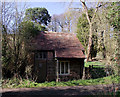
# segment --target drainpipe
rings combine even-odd
[[[56,57],[56,52],[55,50],[55,55],[56,67],[56,82],[60,81],[59,80],[59,79],[58,66],[59,62],[57,58]]]
[[[56,69],[56,73],[57,79],[56,77],[56,82],[60,81],[59,80],[58,68],[58,61],[57,59]]]

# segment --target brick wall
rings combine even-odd
[[[79,79],[82,78],[83,69],[84,63],[84,59],[78,59],[80,60],[74,59],[69,59],[71,60],[66,59],[68,61],[70,61],[70,74],[68,75],[59,75],[60,81],[66,81],[75,79]],[[56,80],[56,61],[54,60],[48,60],[47,63],[47,80],[49,81]],[[65,61],[65,59],[59,59],[62,61]]]
[[[59,78],[60,76],[60,81],[66,81],[71,80],[78,79],[82,78],[83,68],[84,64],[84,60],[82,59],[76,60],[78,59],[71,59],[70,62],[70,74],[68,75],[60,75]]]
[[[56,80],[56,61],[54,60],[47,60],[47,76],[46,80],[49,81]]]

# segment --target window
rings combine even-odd
[[[59,68],[58,72],[59,70],[59,75],[70,74],[70,63],[67,61],[60,61],[59,64],[58,70]]]
[[[35,54],[35,58],[38,59],[46,59],[47,57],[47,52],[38,52]]]

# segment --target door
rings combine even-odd
[[[39,60],[38,65],[38,69],[37,67],[38,71],[38,82],[42,82],[46,81],[46,64],[47,66],[46,62],[47,64],[46,60]]]
[[[46,65],[47,61],[45,60],[35,60],[35,68],[33,73],[34,73],[36,77],[36,81],[38,82],[42,82],[46,81],[46,78],[47,74],[46,76],[47,72],[46,74],[47,70],[46,71],[47,67],[47,63]]]
[[[35,55],[35,73],[37,77],[37,82],[42,82],[46,81],[46,78],[47,74],[46,76],[47,72],[46,74],[47,70],[46,71],[47,67],[47,52],[36,52]]]

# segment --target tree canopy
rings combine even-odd
[[[85,53],[87,54],[88,43],[89,39],[89,23],[86,17],[86,14],[83,13],[79,18],[78,20],[77,27],[77,32],[76,30],[77,34],[77,35],[80,41],[84,47],[85,49]],[[93,31],[92,40],[92,48],[91,46],[92,52],[91,50],[90,56],[93,57],[94,56],[95,57],[97,53],[97,37],[95,31]],[[91,20],[93,13],[94,9],[90,8],[88,11],[88,13]],[[96,27],[94,23],[93,26],[94,24],[94,29],[96,29]]]
[[[120,15],[119,17],[120,9],[120,2],[114,2],[110,5],[112,6],[107,7],[110,9],[108,13],[108,18],[110,22],[110,24],[115,28],[113,29],[120,30]]]
[[[34,21],[35,23],[44,24],[42,25],[47,25],[50,21],[51,17],[46,8],[42,8],[39,7],[35,8],[31,8],[27,9],[25,14],[26,16],[25,17],[30,20]]]
[[[115,2],[111,3],[111,6],[108,6],[109,11],[107,17],[110,23],[113,27],[114,32],[113,36],[114,34],[114,40],[116,41],[115,48],[115,52],[114,52],[116,59],[116,63],[118,64],[116,64],[118,69],[118,73],[120,76],[120,2]]]

